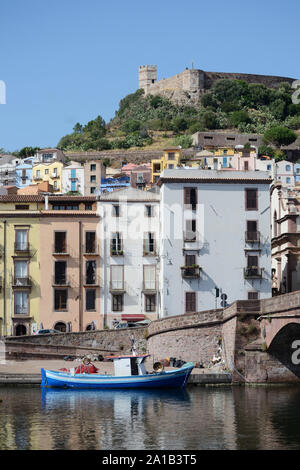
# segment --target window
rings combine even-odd
[[[117,290],[122,291],[124,288],[124,266],[122,265],[111,265],[111,290]]]
[[[188,267],[196,265],[196,255],[192,255],[186,254],[185,257],[185,266],[190,266]]]
[[[144,239],[144,255],[151,254],[155,254],[155,242],[154,233],[149,232],[145,234]]]
[[[291,166],[290,165],[286,165],[285,169],[287,170],[285,171],[291,171]]]
[[[90,189],[90,193],[93,194],[95,194],[96,190],[96,187],[91,187]]]
[[[26,291],[16,291],[14,295],[14,309],[15,315],[28,315],[29,313],[29,304],[28,299],[29,301],[28,292]]]
[[[23,286],[27,285],[28,275],[28,262],[26,261],[16,260],[14,263],[14,284]]]
[[[57,175],[57,167],[56,167],[54,168],[53,169],[53,175],[51,176],[56,177]]]
[[[120,206],[118,205],[113,205],[113,216],[118,217],[120,217]]]
[[[249,163],[250,162],[246,161],[244,163],[244,170],[247,171],[249,170]]]
[[[45,176],[47,174],[48,176],[49,172],[49,169],[45,169]]]
[[[85,210],[92,210],[93,209],[92,204],[93,203],[85,203]]]
[[[289,177],[286,178],[286,183],[290,183],[291,182],[291,178]]]
[[[86,261],[86,277],[85,281],[87,285],[91,285],[96,284],[96,261],[94,260],[90,260],[92,261]]]
[[[145,311],[148,312],[154,312],[156,309],[156,295],[154,294],[146,294],[145,297]]]
[[[65,253],[67,252],[66,237],[66,232],[54,232],[54,253]]]
[[[123,309],[123,294],[112,294],[112,311],[122,311]]]
[[[196,209],[197,201],[197,188],[191,187],[185,187],[184,190],[184,204],[187,205],[191,205],[192,207],[192,209]]]
[[[271,170],[272,167],[269,163],[267,166],[267,170]]]
[[[85,235],[85,253],[96,253],[96,232],[86,232]]]
[[[112,234],[111,245],[111,254],[113,255],[122,253],[122,240],[120,232],[117,232]]]
[[[186,228],[184,236],[185,241],[193,242],[196,241],[196,235],[197,237],[196,228],[196,220],[194,219],[190,220],[186,220]]]
[[[143,270],[143,288],[144,290],[148,290],[155,291],[156,289],[156,266],[154,265],[144,265]]]
[[[173,152],[168,152],[168,160],[174,160],[175,158],[175,153]]]
[[[79,205],[77,204],[67,204],[69,205],[61,204],[55,204],[52,206],[53,210],[79,210]]]
[[[58,188],[58,182],[56,181],[54,181],[53,186],[54,190],[57,190]]]
[[[92,183],[96,183],[96,175],[91,175],[90,178],[90,182]]]
[[[248,294],[248,300],[257,300],[258,298],[258,292],[253,291],[249,291]]]
[[[29,210],[29,205],[15,205],[15,210]]]
[[[96,289],[87,289],[86,292],[86,311],[89,311],[93,310],[93,312],[96,308]]]
[[[246,204],[246,210],[258,210],[258,190],[256,189],[247,189],[245,190]]]
[[[53,154],[51,153],[47,154],[42,154],[42,161],[45,163],[52,161],[53,157]]]
[[[91,173],[92,171],[96,171],[96,164],[92,164],[91,163],[90,168]]]
[[[154,214],[154,206],[148,205],[146,205],[145,208],[146,212],[146,216],[148,217],[152,217]]]
[[[55,289],[54,292],[54,310],[57,311],[67,310],[67,305],[68,293],[67,289]]]
[[[40,179],[40,170],[37,170],[36,173],[36,178],[39,179]]]
[[[15,249],[19,251],[24,251],[28,250],[29,246],[28,241],[28,230],[26,229],[17,229],[15,232]]]
[[[56,285],[65,285],[67,281],[66,278],[66,270],[67,266],[66,261],[55,261],[55,265],[54,272],[55,270],[54,277],[54,281]]]
[[[168,169],[174,169],[174,164],[169,164],[168,167]]]
[[[248,219],[247,224],[246,240],[249,241],[258,241],[258,240],[257,221],[249,221]]]
[[[187,313],[196,311],[196,293],[194,292],[186,292],[185,295],[185,312]]]

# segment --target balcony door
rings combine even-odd
[[[15,261],[14,268],[15,266],[15,284],[18,285],[24,285],[24,283],[28,277],[28,265],[27,261]]]

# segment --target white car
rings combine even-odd
[[[38,330],[33,334],[35,335],[52,334],[61,333],[61,331],[53,329],[40,329],[42,330]]]

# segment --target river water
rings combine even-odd
[[[90,391],[46,390],[35,387],[25,388],[0,388],[0,450],[7,450],[156,450],[247,449],[300,449],[300,386],[270,386],[244,387],[240,386],[206,387],[192,386],[183,391]]]

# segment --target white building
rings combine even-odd
[[[151,190],[147,191],[137,190],[132,187],[103,194],[99,199],[100,226],[99,233],[100,239],[101,267],[100,271],[101,281],[101,313],[104,317],[104,325],[111,326],[114,319],[121,320],[140,320],[146,318],[152,320],[157,318],[159,310],[158,285],[158,263],[159,227],[160,223],[159,212],[159,193]]]
[[[275,164],[275,171],[274,180],[279,182],[284,186],[290,187],[294,187],[295,185],[294,166],[293,162],[288,161],[286,160],[282,160],[284,161],[280,161]]]
[[[160,317],[184,314],[190,312],[207,310],[222,306],[220,297],[216,298],[216,288],[220,290],[220,294],[225,294],[227,305],[236,300],[267,298],[271,296],[270,201],[270,185],[272,181],[267,172],[253,171],[211,171],[184,168],[173,170],[164,170],[158,183],[161,188],[161,213],[160,279],[159,286],[161,301]]]
[[[78,192],[82,195],[85,195],[84,172],[84,168],[82,164],[78,162],[71,161],[66,167],[62,168],[62,193],[74,192]]]
[[[0,185],[3,186],[12,186],[16,185],[16,168],[18,164],[22,161],[21,159],[13,155],[8,154],[10,155],[3,155],[0,159]]]

